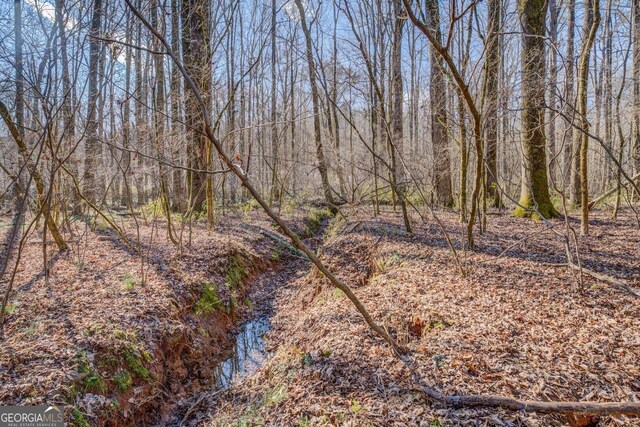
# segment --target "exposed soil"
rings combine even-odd
[[[336,274],[354,288],[357,295],[377,320],[408,346],[424,380],[448,394],[494,394],[536,400],[640,401],[640,300],[621,289],[585,275],[581,290],[574,270],[553,264],[566,262],[563,241],[542,223],[503,215],[491,215],[488,233],[477,238],[478,250],[461,254],[469,275],[461,279],[442,234],[434,221],[415,225],[415,236],[405,234],[399,216],[387,213],[378,218],[354,213],[347,224],[332,224],[321,248],[322,257]],[[279,284],[268,341],[271,357],[257,371],[237,382],[225,392],[205,399],[189,425],[431,425],[515,425],[538,426],[573,425],[640,426],[640,420],[621,416],[593,420],[511,412],[497,409],[451,408],[427,401],[421,393],[412,390],[410,375],[381,339],[374,335],[342,293],[333,289],[314,268],[302,277],[273,277]],[[638,291],[640,284],[640,233],[630,215],[611,222],[607,212],[593,212],[592,235],[579,238],[581,261],[586,268],[621,279]],[[465,233],[454,214],[441,214],[448,230],[458,248]],[[560,219],[556,228],[563,231]]]

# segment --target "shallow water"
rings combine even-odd
[[[214,369],[214,377],[215,379],[214,390],[219,390],[228,388],[235,380],[251,374],[265,361],[267,356],[266,345],[264,338],[265,334],[270,330],[270,324],[269,319],[266,315],[262,315],[251,320],[241,326],[236,335],[234,344],[231,356],[219,363]]]

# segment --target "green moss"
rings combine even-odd
[[[283,401],[287,397],[287,392],[285,387],[281,385],[282,386],[277,386],[272,389],[267,390],[264,397],[264,405],[266,406],[277,405]]]
[[[357,400],[353,399],[351,402],[350,406],[350,410],[355,414],[357,414],[362,411],[363,407],[362,406]]]
[[[132,372],[139,377],[145,379],[152,377],[152,373],[145,367],[143,360],[144,354],[136,350],[132,349],[125,349],[121,351],[127,365]]]
[[[513,214],[515,217],[524,218],[530,218],[536,220],[542,220],[541,215],[548,219],[557,217],[559,214],[549,199],[548,203],[540,204],[536,207],[530,197],[525,198],[520,200],[519,205],[514,209]]]
[[[196,303],[194,311],[196,315],[203,316],[208,315],[216,311],[223,310],[225,307],[224,303],[218,295],[217,288],[215,284],[211,282],[205,282],[202,286],[202,294],[200,298]]]
[[[81,411],[76,408],[74,408],[71,415],[72,420],[75,426],[80,427],[90,427],[90,424],[86,419]]]
[[[77,353],[76,359],[78,364],[77,372],[80,374],[86,374],[82,381],[82,387],[84,391],[88,391],[103,392],[107,390],[105,379],[90,365],[87,354],[83,349]]]
[[[277,247],[273,250],[272,250],[270,258],[272,262],[277,262],[281,260],[282,258],[283,252],[281,248]]]
[[[123,369],[117,372],[112,378],[115,383],[120,391],[124,391],[128,390],[131,386],[133,382],[129,371]]]
[[[331,210],[327,208],[320,209],[316,208],[311,208],[308,214],[305,222],[307,226],[307,235],[313,235],[318,231],[322,224],[325,219],[333,217]]]
[[[243,283],[244,280],[249,277],[249,272],[246,260],[241,254],[233,254],[229,259],[229,266],[226,273],[226,282],[232,289],[236,288]]]
[[[17,309],[17,305],[13,304],[7,304],[4,311],[6,315],[10,315],[14,313]]]
[[[132,290],[142,282],[133,274],[129,272],[128,272],[120,278],[122,282],[125,289],[125,290],[130,291]]]

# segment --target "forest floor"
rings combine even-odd
[[[544,400],[640,401],[640,300],[619,288],[585,275],[581,290],[574,270],[553,264],[566,262],[563,240],[543,223],[514,218],[508,215],[490,215],[487,234],[477,238],[477,251],[460,253],[469,275],[462,279],[436,221],[415,225],[415,235],[406,235],[398,214],[386,213],[377,218],[354,212],[346,223],[331,225],[319,250],[333,272],[350,285],[367,308],[402,343],[408,346],[425,382],[448,394],[496,394],[523,399]],[[507,426],[596,425],[594,420],[517,413],[495,409],[450,408],[430,402],[412,388],[411,376],[380,338],[369,329],[342,292],[334,290],[314,268],[280,284],[267,343],[272,355],[261,368],[234,384],[231,388],[206,400],[191,419],[191,425],[344,425]],[[590,237],[578,237],[583,267],[621,279],[640,292],[640,232],[628,211],[615,221],[608,219],[609,212],[594,211]],[[463,230],[454,214],[440,213],[447,231],[457,245],[463,240]],[[598,425],[640,426],[640,420],[622,416],[600,419]],[[555,228],[564,233],[563,221],[555,220]],[[571,225],[577,229],[580,223],[572,219]]]
[[[253,278],[270,271],[289,255],[291,249],[265,214],[253,212],[225,216],[211,231],[203,223],[194,223],[189,237],[188,227],[177,224],[185,244],[181,252],[168,240],[165,222],[148,219],[113,216],[134,247],[141,248],[142,257],[126,245],[100,219],[93,228],[80,221],[73,222],[73,230],[66,230],[71,250],[57,255],[53,241],[48,243],[49,274],[45,279],[41,233],[32,234],[21,251],[0,341],[0,405],[56,404],[66,407],[68,419],[76,425],[161,425],[179,409],[180,401],[207,387],[214,381],[216,364],[228,356],[234,329],[254,312]],[[312,208],[289,216],[289,224],[300,236],[310,236],[319,229],[327,212]],[[4,297],[15,263],[15,256],[0,287]]]
[[[488,409],[449,408],[428,401],[413,389],[409,374],[380,338],[372,333],[342,292],[334,290],[322,276],[285,243],[265,215],[254,212],[225,218],[212,231],[197,223],[182,253],[177,253],[159,222],[140,223],[138,232],[126,218],[129,239],[142,247],[149,262],[145,264],[110,231],[76,226],[70,252],[50,259],[49,279],[43,276],[42,236],[34,235],[23,249],[0,346],[0,404],[58,404],[67,406],[75,425],[177,425],[190,407],[187,425],[507,425],[587,425],[580,420]],[[625,290],[586,275],[580,288],[575,271],[560,265],[566,261],[563,241],[544,224],[501,214],[490,215],[488,232],[476,238],[477,251],[459,253],[468,275],[461,277],[436,221],[416,222],[413,236],[404,232],[400,216],[387,210],[375,219],[368,210],[348,212],[348,221],[333,219],[321,239],[310,240],[333,272],[351,286],[368,309],[411,353],[425,382],[448,394],[497,394],[524,399],[549,400],[640,401],[640,301]],[[578,237],[582,266],[616,278],[640,292],[640,233],[629,211],[613,222],[605,211],[594,211],[590,237]],[[272,316],[267,341],[268,359],[253,372],[237,379],[227,391],[210,393],[214,366],[229,352],[232,333],[266,303]],[[322,214],[316,211],[296,214],[289,222],[301,236],[313,236],[322,221]],[[464,231],[455,214],[440,212],[441,219],[457,248],[464,239]],[[600,425],[640,426],[640,420],[609,416]],[[563,220],[554,220],[554,229],[564,233]]]

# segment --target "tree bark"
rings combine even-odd
[[[518,207],[513,211],[516,216],[537,218],[541,216],[549,218],[559,215],[550,200],[547,172],[546,149],[546,141],[544,127],[545,99],[545,20],[548,4],[547,0],[519,0],[519,10],[523,33],[522,38],[521,64],[522,68],[522,136],[523,172],[521,184],[521,193]]]
[[[451,184],[451,173],[449,145],[447,123],[446,83],[442,60],[432,44],[430,50],[430,77],[431,135],[433,151],[434,171],[434,185],[438,205],[447,207],[451,207],[453,203]],[[427,0],[426,4],[427,16],[427,23],[437,40],[441,42],[440,18],[438,0]]]
[[[317,168],[320,173],[325,200],[332,211],[335,211],[335,205],[333,196],[329,181],[327,165],[325,157],[322,139],[320,121],[320,102],[318,88],[316,78],[316,71],[315,62],[313,56],[313,48],[310,30],[307,24],[305,8],[300,0],[294,0],[300,16],[300,23],[304,34],[306,47],[306,53],[312,97],[314,132],[314,139],[316,148]]]
[[[581,217],[581,234],[588,235],[589,229],[588,214],[589,210],[588,205],[589,201],[588,176],[588,146],[589,138],[586,131],[589,131],[589,123],[587,119],[587,97],[589,66],[590,54],[600,22],[600,5],[599,0],[585,0],[585,23],[584,27],[588,32],[582,43],[581,52],[578,67],[578,72],[577,79],[578,83],[577,96],[577,112],[581,130],[579,133],[580,141],[579,149],[580,171]]]

